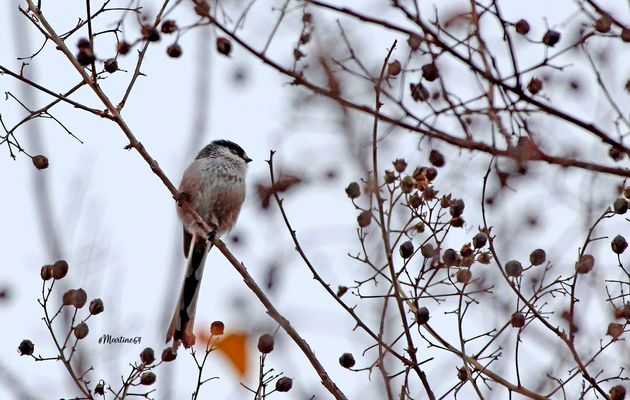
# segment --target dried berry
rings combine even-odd
[[[98,315],[104,311],[104,306],[103,301],[99,298],[95,299],[94,299],[90,302],[89,309],[90,314],[94,315]]]
[[[513,313],[510,320],[510,324],[514,327],[517,328],[521,328],[525,325],[526,319],[524,314],[520,312],[516,312],[514,313]]]
[[[619,235],[618,235],[612,240],[611,245],[612,251],[617,254],[621,254],[625,251],[628,246],[628,244],[626,240],[623,236]]]
[[[625,155],[624,151],[616,147],[612,146],[608,149],[608,154],[611,158],[612,159],[617,162],[623,160],[625,156]]]
[[[522,35],[526,35],[530,30],[530,26],[528,22],[524,19],[521,19],[515,23],[515,28],[516,32]]]
[[[156,42],[160,40],[160,34],[158,30],[151,24],[144,24],[141,28],[141,32],[143,39],[148,41],[151,42]]]
[[[459,262],[459,256],[455,250],[451,248],[447,248],[444,252],[442,256],[442,260],[447,267],[449,267],[456,266]]]
[[[140,384],[148,386],[153,384],[156,380],[156,375],[152,372],[148,371],[143,373],[140,378]]]
[[[312,14],[308,13],[304,13],[302,17],[302,22],[306,25],[308,25],[312,23],[313,19]]]
[[[626,395],[626,390],[624,386],[620,385],[617,385],[613,387],[609,390],[610,400],[624,400]]]
[[[80,50],[76,57],[77,60],[79,64],[85,67],[90,65],[95,61],[95,57],[93,53],[90,49],[83,49],[81,50]]]
[[[556,45],[559,41],[562,35],[558,32],[550,29],[544,35],[542,41],[546,46],[552,47]]]
[[[71,305],[73,304],[76,290],[74,289],[70,289],[64,293],[62,298],[62,302],[64,306]]]
[[[452,217],[460,217],[463,213],[465,206],[465,202],[461,199],[456,199],[451,201],[449,211]]]
[[[435,180],[438,174],[438,172],[436,168],[430,167],[425,169],[425,177],[430,181],[431,181]]]
[[[292,384],[293,382],[291,378],[285,377],[281,377],[276,381],[275,390],[279,392],[287,392],[292,388]]]
[[[422,74],[423,78],[430,82],[431,82],[438,78],[439,74],[437,66],[433,63],[430,63],[426,64],[421,67],[422,71]]]
[[[407,42],[409,46],[412,51],[416,51],[419,49],[422,42],[422,36],[415,34],[411,33],[413,34],[410,34],[408,39]]]
[[[167,54],[169,57],[176,58],[180,57],[182,54],[182,49],[180,45],[176,43],[174,43],[167,48]]]
[[[274,337],[270,334],[267,333],[260,336],[257,345],[258,350],[263,354],[267,354],[273,351],[275,343]]]
[[[617,198],[613,204],[613,209],[616,214],[624,214],[627,212],[628,208],[628,202],[626,199],[622,198]]]
[[[412,99],[417,102],[421,102],[425,101],[429,99],[430,95],[429,91],[420,83],[415,84],[410,82],[410,86],[409,84]]]
[[[223,335],[225,326],[223,322],[221,321],[213,321],[211,324],[210,330],[212,335],[217,336]]]
[[[399,75],[402,69],[401,64],[398,60],[396,60],[388,64],[387,71],[388,76],[395,76]]]
[[[345,189],[345,191],[347,195],[350,199],[354,199],[360,197],[361,193],[360,185],[356,182],[351,182]]]
[[[153,349],[149,347],[146,347],[140,354],[140,359],[143,363],[147,365],[152,364],[155,360],[155,353]]]
[[[161,32],[166,34],[170,34],[176,32],[178,28],[176,22],[173,20],[164,20],[161,26]]]
[[[394,172],[389,170],[386,170],[384,174],[384,181],[386,184],[390,184],[396,181],[396,176]]]
[[[348,291],[348,287],[347,286],[339,285],[338,288],[336,295],[339,297],[342,297]]]
[[[576,272],[583,274],[585,274],[589,272],[593,269],[594,265],[594,261],[595,261],[593,256],[589,254],[585,254],[577,261],[575,266],[576,270]]]
[[[48,168],[49,164],[48,158],[42,155],[37,155],[32,157],[32,161],[34,165],[37,169],[42,170]]]
[[[18,348],[20,355],[24,355],[29,356],[33,354],[34,349],[34,345],[31,340],[25,339],[19,344]]]
[[[53,264],[52,269],[52,277],[55,279],[61,279],[65,277],[68,271],[68,263],[64,260],[58,260]]]
[[[412,256],[414,252],[414,246],[412,242],[410,241],[406,241],[400,245],[399,250],[400,254],[402,258],[406,259]]]
[[[196,0],[194,1],[195,5],[194,10],[196,14],[202,17],[209,17],[210,9],[210,7],[208,3],[204,0]]]
[[[543,264],[546,260],[546,252],[542,249],[538,248],[531,252],[529,257],[531,265],[537,266]]]
[[[161,357],[161,360],[165,362],[169,362],[175,360],[177,355],[176,351],[173,348],[169,347],[163,350]]]
[[[118,69],[118,64],[116,59],[114,58],[109,58],[111,59],[107,59],[104,64],[104,69],[109,73],[113,73],[117,71]]]
[[[541,91],[543,87],[543,82],[541,79],[537,78],[532,78],[528,84],[527,89],[532,95],[534,95]]]
[[[131,49],[131,45],[127,42],[125,41],[121,41],[123,42],[119,42],[117,46],[117,52],[120,54],[124,55],[128,54]]]
[[[430,258],[435,256],[436,255],[436,251],[432,244],[428,243],[425,243],[427,244],[422,245],[420,249],[421,254],[426,258]]]
[[[87,300],[87,294],[84,289],[78,288],[80,289],[75,290],[73,297],[72,304],[73,305],[77,308],[81,308],[86,304]]]
[[[406,169],[408,164],[407,164],[406,160],[402,159],[397,159],[393,162],[394,168],[395,170],[400,173],[404,172]]]
[[[86,49],[90,49],[90,41],[86,38],[80,38],[77,43],[77,48],[80,50]]]
[[[430,315],[429,310],[425,307],[421,307],[417,309],[416,317],[416,321],[419,325],[423,325],[429,321]]]
[[[455,217],[451,219],[450,224],[452,226],[456,228],[460,228],[464,226],[465,222],[465,220],[461,217]]]
[[[441,167],[445,165],[445,161],[444,157],[439,151],[435,150],[431,150],[430,154],[429,155],[429,162],[436,167]]]
[[[77,339],[80,340],[84,338],[88,335],[89,331],[88,325],[84,322],[83,322],[79,324],[74,328],[74,334]]]
[[[473,237],[472,242],[474,248],[478,249],[484,247],[487,243],[487,236],[484,232],[479,232]]]
[[[372,217],[371,213],[368,211],[362,211],[357,218],[358,225],[362,228],[364,228],[370,225]]]
[[[345,353],[340,356],[339,361],[340,365],[345,368],[352,368],[355,364],[355,360],[352,354],[350,353]]]
[[[506,274],[511,277],[520,277],[523,271],[523,268],[520,262],[515,260],[511,260],[506,263],[505,268]]]
[[[42,267],[40,273],[41,278],[46,281],[52,279],[52,265],[45,265],[43,266]]]
[[[617,340],[623,333],[624,332],[624,328],[622,324],[616,323],[610,323],[608,326],[607,331],[607,335],[612,336],[613,340]]]
[[[472,274],[470,270],[467,268],[463,269],[461,269],[457,272],[456,276],[457,282],[467,284],[470,280],[472,278]]]
[[[226,56],[229,56],[231,52],[232,47],[231,43],[227,38],[223,37],[219,37],[216,41],[216,47],[218,52]]]
[[[464,381],[468,380],[468,372],[466,368],[465,367],[461,367],[459,368],[458,369],[457,376],[460,381]]]
[[[625,42],[630,42],[630,29],[623,29],[620,35],[620,38]]]
[[[95,394],[103,396],[105,392],[105,385],[104,381],[101,381],[95,386],[94,391]]]
[[[435,199],[438,193],[438,189],[437,191],[433,186],[430,186],[424,189],[422,193],[422,196],[425,201],[431,201]]]
[[[601,33],[606,33],[610,31],[612,22],[610,18],[606,16],[602,16],[596,20],[594,26],[595,30]]]
[[[410,176],[406,176],[401,180],[400,187],[402,192],[407,194],[411,193],[414,189],[415,187],[415,183],[414,179]]]
[[[416,192],[409,198],[408,203],[411,207],[416,209],[422,205],[423,201],[421,197],[419,196],[417,192]]]

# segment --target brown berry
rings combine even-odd
[[[34,165],[37,169],[42,170],[48,168],[49,164],[48,158],[42,155],[37,155],[32,158],[32,161]]]
[[[408,164],[407,164],[406,160],[402,159],[397,159],[393,162],[394,168],[395,170],[400,173],[404,172],[406,169]]]
[[[418,195],[418,192],[416,192],[409,198],[408,202],[411,207],[415,209],[416,209],[421,206],[423,202],[422,198]]]
[[[595,261],[593,256],[589,254],[584,254],[576,263],[575,267],[577,272],[581,274],[585,274],[589,272],[593,269],[594,265],[594,261]]]
[[[511,277],[520,277],[523,272],[523,268],[520,262],[515,260],[511,260],[506,263],[505,268],[506,274]]]
[[[104,64],[104,66],[105,70],[109,73],[113,73],[117,71],[118,69],[118,64],[116,59],[115,58],[111,58],[107,60],[106,60]]]
[[[431,150],[430,154],[429,155],[429,162],[436,167],[441,167],[445,165],[445,161],[444,157],[439,151],[435,150]]]
[[[104,311],[104,306],[103,301],[99,298],[95,299],[94,299],[90,302],[89,309],[90,314],[94,315],[98,315]]]
[[[466,284],[471,280],[472,276],[472,275],[471,271],[467,268],[463,269],[461,269],[457,272],[456,277],[456,278],[459,283],[462,283]]]
[[[140,380],[140,384],[148,386],[153,384],[156,380],[156,376],[153,372],[149,371],[148,372],[144,372],[141,376]]]
[[[620,38],[625,42],[630,42],[630,29],[623,29],[620,35]]]
[[[43,266],[42,267],[40,273],[41,278],[46,281],[52,279],[52,265],[45,265]]]
[[[88,335],[89,331],[88,325],[84,322],[83,322],[79,324],[74,328],[74,334],[77,339],[80,340],[84,338]]]
[[[516,312],[514,313],[513,313],[510,320],[510,324],[514,327],[517,328],[521,328],[525,325],[526,319],[524,314],[520,312]]]
[[[77,48],[81,50],[86,49],[90,49],[90,41],[86,38],[80,38],[77,43]]]
[[[398,60],[396,60],[388,64],[387,71],[388,76],[395,76],[399,75],[402,69],[401,64]]]
[[[360,197],[361,193],[360,185],[356,182],[351,182],[345,189],[345,191],[347,195],[350,199],[354,199]]]
[[[73,304],[76,290],[74,289],[70,289],[64,293],[62,298],[62,302],[64,306],[71,305]]]
[[[611,146],[608,151],[608,154],[614,161],[618,162],[624,159],[626,153],[622,150],[614,146]]]
[[[394,172],[389,170],[386,170],[384,174],[384,181],[386,184],[390,184],[396,181],[396,176]]]
[[[613,387],[609,390],[610,400],[624,400],[626,395],[626,390],[624,386],[620,385],[617,385]]]
[[[434,81],[438,78],[439,74],[437,66],[433,63],[429,63],[427,64],[426,64],[421,67],[422,73],[423,78],[430,82]]]
[[[364,228],[370,225],[372,217],[371,213],[368,211],[362,211],[357,218],[358,225],[362,228]]]
[[[425,101],[429,99],[430,95],[429,91],[420,83],[415,84],[410,82],[410,86],[409,84],[412,99],[417,102],[421,102]]]
[[[173,20],[164,20],[161,26],[161,32],[166,34],[170,34],[176,32],[178,28],[176,22]]]
[[[408,194],[412,192],[415,188],[415,183],[414,179],[410,176],[406,176],[401,180],[400,187],[402,192]]]
[[[617,254],[621,254],[625,251],[628,246],[628,244],[626,240],[623,236],[619,235],[618,235],[612,240],[611,245],[612,251]]]
[[[411,257],[413,255],[414,251],[414,246],[412,242],[410,241],[405,241],[405,242],[401,244],[399,248],[399,252],[402,258],[406,259]]]
[[[606,33],[610,31],[612,22],[610,18],[606,16],[602,16],[596,20],[594,26],[595,30],[601,33]]]
[[[131,49],[131,45],[127,42],[126,41],[122,41],[118,43],[117,48],[117,52],[120,54],[124,55],[128,54]]]
[[[472,241],[473,247],[477,249],[482,248],[487,244],[487,236],[484,232],[479,232],[473,237]]]
[[[454,199],[456,200],[452,200],[450,204],[449,211],[452,217],[460,217],[463,213],[465,206],[465,202],[461,199]]]
[[[529,257],[531,265],[537,266],[543,264],[546,260],[546,252],[542,249],[538,248],[531,252]]]
[[[616,214],[621,214],[621,215],[626,213],[628,209],[628,202],[626,199],[622,198],[617,198],[613,204],[613,209]]]
[[[52,269],[52,277],[55,279],[61,279],[65,277],[68,271],[68,263],[64,260],[58,260],[53,264]]]
[[[610,323],[608,326],[607,331],[607,335],[611,336],[614,339],[612,340],[616,340],[623,334],[624,330],[624,326],[622,324],[616,323]]]
[[[77,308],[81,308],[86,304],[87,300],[87,294],[84,289],[78,288],[80,289],[75,290],[73,297],[72,305],[73,305]]]
[[[453,249],[449,248],[444,251],[444,252],[442,256],[442,260],[447,267],[449,267],[456,266],[459,262],[460,257],[459,256],[457,252]]]
[[[543,82],[541,79],[537,78],[532,78],[528,84],[527,88],[529,92],[533,95],[537,94],[543,87]]]
[[[146,365],[152,364],[155,360],[155,353],[153,349],[149,347],[146,347],[140,354],[140,358],[142,362]]]
[[[31,340],[25,339],[19,344],[18,348],[20,355],[24,355],[29,356],[33,354],[34,349],[34,345]]]
[[[279,392],[287,392],[292,389],[292,384],[293,382],[291,378],[285,377],[281,377],[276,381],[275,390]]]
[[[342,297],[348,291],[348,287],[347,286],[339,285],[338,287],[337,294],[336,292],[337,297]]]
[[[229,56],[231,52],[232,48],[231,42],[227,38],[223,37],[219,37],[216,41],[216,47],[218,52],[226,56]]]
[[[436,253],[435,249],[432,244],[428,243],[427,243],[423,245],[422,245],[420,249],[422,256],[426,258],[430,258],[434,257]]]
[[[530,26],[528,22],[524,19],[521,19],[515,23],[515,28],[516,32],[522,35],[526,35],[530,30]]]
[[[80,65],[85,66],[83,67],[88,66],[92,64],[95,60],[95,57],[92,51],[88,48],[89,49],[84,49],[80,50],[76,57],[76,58]]]
[[[417,309],[416,318],[416,322],[420,325],[422,325],[428,322],[430,318],[430,314],[428,308],[426,307],[421,307]]]
[[[223,322],[221,321],[213,321],[211,324],[211,329],[210,327],[211,333],[212,335],[217,336],[223,335],[225,326]]]
[[[170,362],[176,359],[177,354],[175,350],[173,348],[169,347],[163,350],[161,357],[162,361],[166,362]]]
[[[544,35],[542,41],[546,46],[552,47],[556,45],[559,41],[562,35],[558,32],[550,29]]]
[[[465,367],[461,367],[459,368],[458,369],[457,376],[460,381],[464,381],[468,380],[468,372],[466,368]]]
[[[144,40],[146,40],[150,42],[156,42],[160,40],[160,34],[158,30],[151,24],[144,24],[141,29],[141,33]]]
[[[407,42],[409,46],[412,51],[416,51],[419,49],[422,42],[422,36],[415,34],[411,33],[409,37],[407,41]]]
[[[102,380],[95,386],[94,391],[95,394],[103,396],[105,393],[105,384]]]
[[[195,5],[194,10],[196,14],[202,17],[209,17],[210,9],[210,7],[208,3],[204,0],[194,0]]]
[[[425,177],[430,181],[431,181],[435,180],[438,174],[438,172],[436,168],[430,167],[425,170]]]
[[[313,20],[313,17],[311,13],[304,13],[302,17],[302,22],[306,25],[311,24]]]
[[[180,57],[182,54],[182,49],[180,45],[176,43],[174,43],[167,48],[167,54],[169,57],[176,58]]]
[[[350,353],[345,353],[340,356],[339,361],[340,365],[345,368],[352,368],[355,364],[355,360],[352,354]]]
[[[257,345],[258,350],[263,354],[267,354],[273,351],[275,343],[274,337],[270,334],[267,333],[260,336]]]

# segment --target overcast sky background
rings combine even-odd
[[[69,261],[70,271],[63,284],[86,289],[89,299],[99,297],[105,302],[105,313],[90,319],[90,334],[81,344],[81,351],[89,352],[97,373],[91,377],[114,383],[146,345],[161,353],[166,325],[163,308],[176,296],[185,262],[181,250],[181,230],[171,195],[135,151],[122,150],[128,142],[115,124],[62,104],[52,112],[83,141],[82,145],[50,120],[38,120],[17,131],[19,140],[31,154],[43,153],[51,160],[49,169],[37,172],[26,155],[11,159],[5,146],[0,147],[0,285],[8,290],[9,300],[1,302],[0,367],[11,371],[36,399],[58,398],[74,394],[61,364],[41,363],[17,355],[15,348],[23,338],[31,338],[39,355],[52,356],[54,347],[40,318],[41,266],[55,261],[50,242],[45,240],[36,204],[44,180],[51,195],[53,228],[60,238],[61,257]],[[342,369],[336,360],[344,352],[353,352],[362,366],[361,352],[368,344],[364,333],[352,331],[352,321],[323,293],[299,259],[275,208],[265,213],[259,207],[254,184],[268,181],[267,159],[271,148],[277,151],[278,169],[302,174],[310,183],[286,196],[286,208],[307,252],[330,284],[350,284],[364,270],[347,258],[347,252],[356,252],[355,213],[343,190],[349,181],[359,179],[361,171],[348,152],[335,115],[328,107],[298,109],[303,92],[235,46],[230,59],[215,53],[212,30],[196,30],[182,39],[183,57],[171,60],[164,52],[173,39],[169,37],[150,47],[142,70],[148,77],[140,77],[123,113],[129,126],[175,184],[198,149],[214,138],[227,138],[240,144],[252,159],[247,199],[235,231],[240,243],[227,243],[258,281],[264,283],[271,266],[278,267],[271,297],[278,308],[304,336],[338,384],[350,398],[379,398],[365,376]],[[489,216],[495,223],[512,222],[502,233],[516,239],[499,243],[513,258],[524,257],[535,247],[547,247],[557,263],[571,263],[591,216],[588,209],[603,210],[615,197],[616,178],[600,178],[595,183],[587,173],[534,166],[534,179],[524,179]],[[252,331],[252,360],[256,363],[255,338],[261,333],[275,330],[275,325],[224,258],[215,251],[209,255],[198,309],[197,328],[218,319],[224,321],[228,331]],[[29,55],[42,44],[40,35],[17,10],[17,1],[8,1],[0,11],[0,63],[17,71],[21,65],[15,58]],[[307,361],[288,337],[281,332],[267,364],[295,379],[294,390],[285,398],[329,398]],[[463,153],[440,171],[439,185],[469,201],[466,210],[476,210],[487,157]],[[529,18],[536,38],[545,30],[544,19],[561,30],[576,7],[573,1],[503,2],[507,20]],[[61,92],[78,82],[78,76],[63,56],[49,44],[27,69],[31,78]],[[215,353],[210,359],[205,375],[222,377],[203,386],[201,398],[250,398],[221,356]],[[428,149],[417,147],[417,137],[398,131],[384,141],[382,161],[404,156],[412,166],[427,163]],[[170,385],[173,398],[189,398],[197,376],[191,355],[180,353],[177,362],[165,366],[175,371]],[[199,67],[209,83],[209,104],[202,118],[206,127],[195,150],[190,149]],[[354,30],[348,21],[351,33],[376,67],[395,36]],[[242,34],[260,48],[270,28],[268,3],[260,2],[252,10]],[[44,10],[54,27],[70,28],[84,12],[84,2],[74,1],[59,7],[44,1]],[[587,90],[580,98],[559,99],[572,112],[587,120],[604,120]],[[269,54],[289,63],[297,27],[289,24],[281,27]],[[117,72],[102,82],[106,92],[118,101],[131,73]],[[550,205],[535,210],[543,223],[534,231],[517,237],[519,224],[530,216],[529,210],[548,198]],[[143,337],[140,345],[99,345],[96,340],[103,334]],[[23,113],[13,100],[0,99],[0,114],[11,126]],[[0,89],[23,99],[27,88],[10,77],[0,75]],[[627,2],[611,0],[600,2],[626,22],[630,16]],[[472,213],[459,237],[463,241],[481,222],[479,215]],[[110,39],[96,45],[96,54],[103,59],[115,55]],[[612,78],[620,88],[630,72],[627,63],[618,65]],[[98,100],[86,87],[73,98],[98,107]],[[135,65],[135,55],[119,58],[120,68],[131,70]],[[368,119],[358,121],[357,131],[367,139],[371,124]],[[193,20],[188,5],[182,5],[175,19]],[[0,398],[12,398],[6,378],[0,380]],[[33,105],[41,106],[51,99],[35,92]],[[439,11],[455,9],[455,2],[436,2]],[[622,232],[623,224],[611,220],[608,230]],[[589,139],[569,144],[588,149]],[[147,1],[144,8],[155,11],[157,2]],[[256,385],[254,367],[246,383]],[[527,53],[525,59],[538,60],[540,53]],[[605,152],[587,156],[602,162]],[[501,37],[488,37],[489,43],[500,43]],[[380,10],[372,1],[365,9]],[[453,149],[443,146],[444,152],[455,156]],[[331,170],[337,174],[333,180],[325,176]],[[160,384],[164,366],[156,372]],[[68,41],[72,48],[81,34]],[[627,44],[616,49],[628,53]],[[331,18],[315,12],[316,18]]]

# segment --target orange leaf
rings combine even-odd
[[[243,378],[247,373],[249,362],[247,348],[248,335],[243,332],[234,332],[221,337],[215,344],[215,348],[226,357],[230,364],[236,371],[240,378]],[[205,346],[210,338],[205,331],[198,333],[199,341],[201,343]]]

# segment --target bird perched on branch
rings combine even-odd
[[[187,265],[183,283],[172,320],[166,335],[166,342],[173,340],[174,349],[181,343],[187,348],[195,344],[193,331],[196,308],[206,255],[212,246],[212,240],[230,231],[236,222],[246,193],[245,181],[248,163],[252,161],[240,146],[228,140],[215,140],[201,150],[195,159],[185,171],[179,189],[181,194],[212,229],[209,235],[201,228],[192,215],[179,208],[178,213],[183,225],[184,252],[187,259]]]

